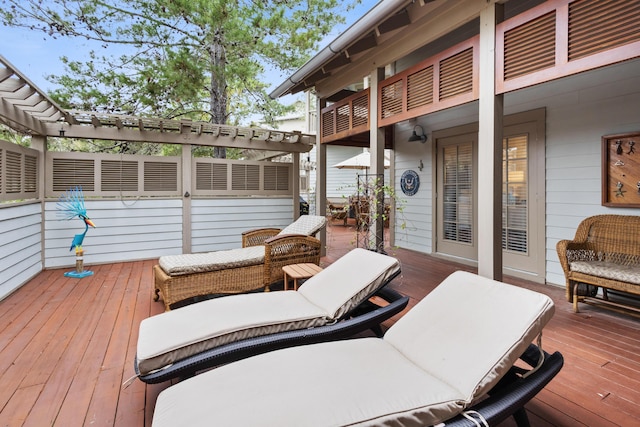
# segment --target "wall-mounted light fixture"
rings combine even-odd
[[[420,159],[419,162],[418,168],[421,172],[422,171],[424,167],[422,159]]]
[[[412,135],[409,137],[408,141],[411,142],[416,141],[420,141],[424,144],[427,140],[427,136],[425,134],[424,130],[421,125],[415,125],[413,131]],[[417,134],[416,130],[418,127],[421,131],[420,135]]]
[[[64,137],[65,135],[65,131],[64,126],[65,125],[61,124],[61,127],[59,131],[59,135],[60,137]]]

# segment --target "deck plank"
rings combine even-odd
[[[152,301],[153,276],[152,269],[155,259],[90,267],[95,274],[82,280],[63,277],[64,269],[45,270],[0,303],[0,426],[79,426],[83,425],[150,426],[157,397],[170,383],[147,385],[135,379],[127,388],[122,384],[132,376],[139,324],[144,318],[161,313],[164,308],[163,303]],[[640,327],[640,320],[594,307],[581,305],[581,313],[573,314],[571,304],[565,301],[563,288],[506,277],[507,282],[546,293],[556,302],[556,314],[545,329],[542,346],[548,351],[561,351],[565,359],[565,367],[552,382],[526,406],[533,426],[591,426],[640,425]],[[454,270],[476,271],[471,267],[409,250],[389,249],[389,254],[400,259],[403,273],[391,283],[393,288],[410,297],[409,307],[413,306]],[[328,225],[327,251],[320,265],[326,267],[351,249],[354,240],[352,226]],[[383,324],[388,329],[408,308]],[[516,423],[507,419],[500,427],[512,427]]]

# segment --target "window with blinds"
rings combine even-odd
[[[473,244],[473,154],[472,143],[444,147],[443,158],[444,169],[443,184],[443,239],[449,241],[468,244]]]
[[[528,199],[528,135],[521,135],[503,139],[503,191],[502,246],[503,250],[521,253],[528,253],[528,225],[527,221],[529,204]]]

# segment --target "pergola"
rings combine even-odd
[[[174,120],[151,117],[138,117],[126,115],[97,112],[76,111],[63,109],[0,54],[0,122],[20,132],[35,136],[117,140],[131,142],[143,142],[199,145],[216,147],[231,147],[252,150],[263,150],[290,153],[301,153],[310,151],[315,143],[315,136],[302,133],[215,124],[189,120]]]

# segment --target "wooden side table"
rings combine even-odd
[[[282,270],[284,274],[284,284],[283,289],[288,291],[288,282],[289,278],[293,279],[293,289],[297,291],[298,285],[298,279],[306,279],[312,277],[324,269],[315,264],[311,263],[303,263],[301,264],[293,264],[282,267]]]

